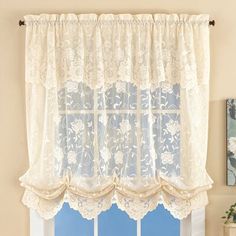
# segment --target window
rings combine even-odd
[[[52,220],[43,220],[34,210],[30,210],[30,236],[56,236],[57,230],[63,233],[67,232],[66,231],[66,227],[64,229],[65,231],[62,230],[63,225],[60,219],[66,222],[66,218],[70,222],[76,214],[76,220],[77,222],[73,230],[77,231],[77,226],[81,224],[81,218],[77,212],[70,213],[71,209],[65,204],[62,211],[60,211],[56,217],[60,217]],[[182,220],[179,222],[180,232],[180,236],[205,236],[205,208],[200,208],[202,209],[192,211],[192,212],[187,218]],[[84,228],[86,232],[90,233],[91,231],[94,232],[91,225],[93,222],[91,221],[84,224],[81,228],[85,227]],[[147,226],[143,223],[142,227],[144,232]],[[69,215],[63,219],[64,213]],[[60,224],[60,229],[56,224]],[[150,214],[154,214],[157,212],[149,213]],[[149,221],[148,223],[153,223]],[[156,222],[155,220],[155,224],[157,224]],[[64,225],[65,226],[69,225]],[[94,235],[97,236],[99,235]]]

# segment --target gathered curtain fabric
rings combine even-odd
[[[25,15],[26,33],[26,108],[29,166],[28,171],[20,178],[21,184],[25,189],[22,203],[36,210],[45,219],[53,218],[66,201],[73,209],[78,210],[86,219],[91,219],[108,209],[115,203],[133,219],[141,219],[150,211],[155,209],[160,202],[174,217],[181,219],[187,216],[193,210],[207,205],[207,191],[213,183],[206,171],[208,132],[209,80],[209,15],[143,14],[138,15],[122,14],[117,15],[109,14],[83,14],[79,15],[71,14]]]

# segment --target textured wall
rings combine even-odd
[[[236,187],[225,187],[225,98],[230,97],[236,97],[236,66],[235,61],[236,43],[236,16],[235,12],[236,2],[232,0],[225,1],[219,0],[180,0],[176,1],[166,0],[98,0],[88,0],[84,1],[74,0],[7,0],[0,0],[0,187],[0,236],[29,236],[29,219],[27,209],[21,204],[20,199],[23,192],[19,185],[18,178],[27,168],[27,154],[24,107],[24,27],[18,27],[18,21],[24,14],[53,13],[66,13],[70,12],[79,13],[186,13],[194,14],[201,13],[209,13],[212,19],[216,19],[216,26],[211,29],[211,81],[209,147],[207,168],[215,183],[213,188],[209,193],[210,204],[207,208],[206,221],[206,236],[215,236],[222,235],[222,229],[220,217],[229,204],[236,200]]]

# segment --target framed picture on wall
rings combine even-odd
[[[227,113],[227,130],[226,134],[227,140],[227,185],[230,186],[236,186],[236,99],[227,99],[226,103]]]

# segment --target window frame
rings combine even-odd
[[[205,236],[205,207],[195,210],[193,210],[191,214],[184,219],[183,218],[180,222],[180,236]],[[45,220],[39,216],[37,212],[34,210],[30,209],[30,236],[55,236],[54,225],[54,218],[49,220]],[[94,236],[99,236],[98,233],[98,218],[96,217],[94,221]],[[137,220],[137,236],[141,236],[141,220]]]

